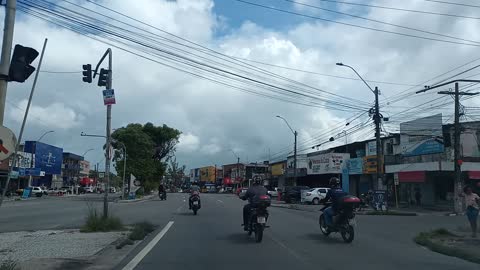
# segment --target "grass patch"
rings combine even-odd
[[[103,214],[99,214],[97,209],[93,207],[89,207],[87,216],[85,224],[82,227],[80,231],[83,232],[101,232],[116,231],[123,230],[124,227],[120,219],[117,217],[112,216],[104,217]]]
[[[428,232],[422,232],[414,237],[414,241],[418,244],[426,247],[433,251],[446,255],[460,258],[469,261],[480,264],[480,255],[475,253],[469,252],[469,249],[459,248],[454,246],[443,244],[442,239],[451,241],[462,239],[461,237],[445,229],[438,229]]]
[[[17,266],[17,262],[9,259],[10,260],[3,261],[0,265],[0,270],[17,270],[21,269]]]
[[[387,216],[387,215],[394,216],[417,216],[417,214],[412,212],[406,212],[388,211],[368,211],[370,212],[366,212],[365,215],[370,215]]]
[[[128,237],[130,240],[134,241],[139,240],[143,240],[145,237],[147,235],[155,230],[155,226],[152,224],[148,222],[142,222],[134,225],[134,226]]]

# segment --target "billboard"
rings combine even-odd
[[[63,149],[58,147],[43,143],[34,141],[25,141],[25,148],[27,152],[34,152],[34,157],[35,167],[39,168],[47,174],[61,174],[61,170],[63,158]]]
[[[308,157],[308,162],[307,173],[308,175],[323,174],[338,174],[342,173],[342,167],[344,162],[350,158],[350,154],[346,153],[328,153],[324,154],[321,154]]]
[[[17,154],[17,162],[15,167],[22,168],[28,168],[35,167],[35,163],[33,159],[32,161],[32,154],[27,152],[18,151]],[[8,162],[9,166],[11,166],[13,161],[13,160],[11,157]]]
[[[204,182],[208,182],[215,183],[216,181],[216,170],[214,166],[207,166],[209,167],[204,167],[200,168],[200,181]]]
[[[80,162],[79,160],[80,168],[80,174],[85,175],[87,175],[88,176],[90,172],[90,162],[85,160],[81,160]]]
[[[346,165],[348,169],[348,173],[352,175],[363,174],[363,168],[364,162],[363,158],[359,157],[360,158],[355,158],[347,160],[346,161]]]
[[[279,163],[279,164],[275,164],[271,166],[271,175],[274,176],[279,176],[284,174],[285,170],[286,163]]]
[[[400,146],[402,155],[407,156],[411,156],[431,154],[444,152],[442,124],[442,113],[418,119],[412,121],[406,122],[400,124]]]
[[[460,136],[461,146],[461,155],[464,157],[480,157],[480,130],[470,129],[465,129]]]

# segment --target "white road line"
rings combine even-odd
[[[133,270],[140,262],[153,248],[163,237],[174,223],[174,221],[169,221],[167,225],[156,235],[154,239],[152,239],[135,257],[121,270]]]
[[[181,206],[177,208],[176,211],[176,212],[180,212],[184,206]]]
[[[217,200],[217,202],[219,202],[223,204],[224,202],[221,200]]]

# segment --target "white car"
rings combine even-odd
[[[94,193],[95,189],[94,191],[94,187],[90,186],[89,187],[85,187],[85,192],[88,193]]]
[[[273,197],[278,197],[279,190],[280,189],[276,187],[274,188],[267,188],[267,192],[271,199]]]
[[[40,196],[44,195],[45,191],[40,187],[32,187],[32,189],[31,194],[36,196],[38,197],[42,197]]]
[[[304,203],[310,203],[316,205],[320,204],[320,200],[324,199],[326,197],[327,193],[330,188],[313,188],[311,189],[302,191],[301,198],[301,202]]]

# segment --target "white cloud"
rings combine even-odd
[[[79,126],[84,122],[85,118],[83,115],[76,113],[73,109],[68,107],[62,103],[55,102],[43,107],[35,105],[31,105],[30,108],[27,123],[37,125],[41,123],[55,129],[68,129]],[[14,120],[18,122],[23,121],[24,113],[27,106],[27,100],[21,100],[18,104],[14,105],[15,107],[9,111],[9,117]]]
[[[199,138],[191,133],[186,133],[188,134],[181,134],[179,139],[179,143],[177,147],[178,151],[180,152],[184,152],[188,153],[193,152],[198,150],[200,145],[200,142]]]

